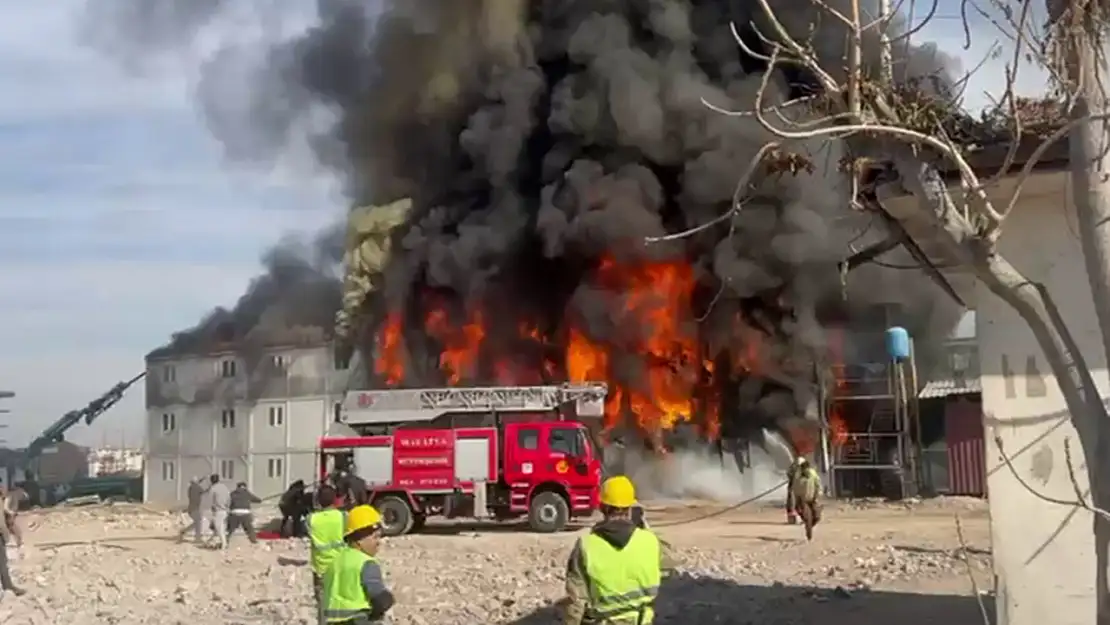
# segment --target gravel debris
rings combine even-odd
[[[905,625],[979,621],[975,594],[988,588],[991,570],[984,506],[961,501],[949,505],[914,506],[875,504],[831,508],[813,543],[802,541],[800,528],[784,525],[781,510],[736,511],[705,521],[659,529],[660,535],[674,545],[681,567],[665,584],[657,607],[657,625],[696,623],[787,625],[814,623],[837,625],[889,618]],[[306,545],[296,540],[264,541],[252,546],[239,534],[226,553],[175,540],[181,515],[124,504],[33,512],[24,518],[29,544],[19,551],[9,547],[15,581],[29,591],[24,597],[0,596],[0,623],[7,625],[86,625],[315,623]],[[563,569],[576,534],[537,535],[508,526],[432,526],[427,534],[387,539],[381,555],[388,581],[399,601],[389,621],[395,625],[545,625],[559,623],[557,605],[563,594]],[[673,522],[693,515],[687,506],[672,511],[653,509],[652,520]],[[960,546],[953,532],[952,511],[960,514],[970,545]],[[974,587],[967,573],[969,564],[977,581]]]

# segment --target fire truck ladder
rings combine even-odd
[[[607,385],[603,383],[584,383],[580,384],[459,388],[442,388],[406,389],[356,392],[358,409],[375,411],[421,410],[490,411],[523,410],[527,411],[552,410],[571,402],[603,402],[607,394]]]

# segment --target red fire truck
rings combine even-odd
[[[601,465],[600,449],[582,420],[601,416],[607,389],[605,383],[517,387],[439,388],[352,391],[344,399],[339,418],[358,436],[328,436],[320,439],[322,473],[346,466],[367,483],[373,505],[382,513],[385,535],[398,535],[421,528],[429,516],[505,520],[526,516],[532,529],[542,533],[562,530],[570,518],[590,515],[598,508]]]

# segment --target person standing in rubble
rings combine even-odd
[[[649,625],[653,622],[654,612],[653,606],[661,584],[663,572],[675,568],[665,544],[652,531],[639,527],[632,517],[633,511],[637,506],[634,485],[626,476],[615,476],[603,482],[601,496],[603,520],[592,528],[590,533],[578,539],[567,562],[565,583],[567,596],[562,621],[563,625],[618,623]]]
[[[304,480],[298,479],[292,483],[282,496],[279,502],[279,509],[282,515],[280,530],[281,537],[305,537],[305,519],[311,511],[311,499],[306,500],[306,486]]]
[[[190,524],[183,528],[178,535],[178,540],[183,541],[186,534],[193,530],[195,542],[199,544],[203,538],[206,518],[202,506],[205,493],[205,489],[201,477],[195,476],[190,481],[187,491],[187,513],[190,519]]]
[[[344,500],[343,507],[349,510],[356,506],[368,504],[368,492],[366,483],[355,473],[354,465],[351,464],[336,470],[332,480],[338,493]]]
[[[228,515],[230,508],[230,491],[226,484],[222,483],[218,474],[211,474],[210,479],[210,485],[207,493],[210,500],[212,524],[219,548],[223,549],[227,547]]]
[[[791,485],[790,496],[793,500],[796,512],[803,522],[806,539],[812,540],[814,527],[821,521],[821,508],[819,499],[821,492],[821,482],[819,474],[804,457],[800,457],[796,463],[796,471]]]
[[[252,544],[257,543],[257,538],[252,511],[252,504],[262,503],[262,499],[253,494],[247,487],[246,483],[240,481],[230,495],[230,507],[228,519],[228,528],[227,535],[229,540],[233,532],[241,527]]]
[[[23,536],[21,524],[19,517],[20,507],[21,503],[27,499],[27,493],[22,489],[17,486],[11,489],[7,490],[0,484],[0,500],[4,523],[9,532],[10,536],[14,539],[16,548],[23,548]]]
[[[331,486],[324,483],[317,492],[317,503],[320,509],[308,517],[308,533],[310,541],[310,561],[313,574],[313,593],[317,604],[318,620],[321,625],[326,622],[323,610],[325,605],[323,588],[324,576],[340,551],[344,546],[344,525],[346,521],[346,515],[338,506],[336,490]]]
[[[343,533],[344,547],[339,550],[323,578],[324,618],[328,624],[369,625],[381,622],[395,603],[395,597],[386,585],[377,555],[381,544],[381,517],[379,511],[368,505],[361,505],[353,508],[348,512]]]
[[[5,592],[11,592],[16,596],[22,596],[26,592],[14,584],[10,571],[7,550],[8,541],[11,537],[10,531],[6,523],[0,523],[0,596]],[[0,504],[6,505],[9,495],[0,485]]]

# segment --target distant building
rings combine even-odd
[[[107,448],[91,449],[88,454],[88,474],[92,477],[115,475],[132,475],[137,476],[141,474],[144,466],[144,455],[142,449],[126,448]]]
[[[312,483],[318,476],[315,444],[335,419],[347,385],[348,372],[337,364],[330,344],[320,343],[289,347],[252,347],[204,354],[175,355],[160,350],[147,357],[146,396],[147,412],[145,441],[144,500],[168,506],[184,502],[190,478],[218,473],[226,482],[246,482],[261,498],[279,494],[296,478]]]
[[[927,491],[953,495],[987,496],[987,480],[979,354],[975,336],[975,316],[972,311],[966,316],[956,334],[945,342],[941,361],[936,363],[919,395],[922,438],[923,475]]]

